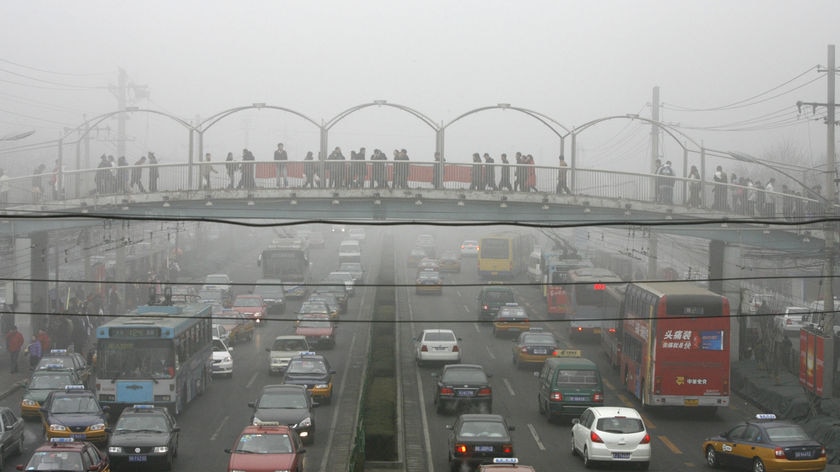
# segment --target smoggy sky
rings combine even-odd
[[[126,71],[130,85],[148,87],[129,88],[128,105],[151,109],[195,123],[228,109],[260,102],[293,110],[320,124],[353,107],[380,99],[416,110],[443,126],[469,110],[504,103],[544,114],[569,129],[603,117],[633,114],[651,118],[652,88],[660,86],[660,120],[706,147],[817,166],[826,160],[825,108],[797,110],[796,101],[826,103],[827,46],[838,42],[840,2],[829,0],[800,2],[776,0],[584,1],[277,1],[149,0],[141,2],[84,0],[77,2],[55,1],[5,2],[0,23],[0,139],[32,129],[36,133],[22,140],[0,142],[0,163],[24,155],[38,161],[51,161],[57,153],[55,140],[89,119],[118,109],[114,91],[120,67]],[[570,143],[536,120],[516,111],[494,109],[468,116],[446,127],[446,159],[465,163],[473,152],[534,154],[537,165],[554,165],[559,153],[571,154]],[[319,128],[292,113],[263,109],[232,114],[204,134],[204,149],[220,161],[229,150],[238,157],[245,146],[260,159],[270,159],[277,142],[284,142],[292,160],[319,149]],[[412,160],[431,161],[435,141],[433,127],[394,107],[380,106],[353,113],[330,129],[329,147],[380,149],[407,148]],[[648,171],[651,160],[650,125],[618,118],[582,131],[578,138],[577,166]],[[150,149],[168,163],[187,160],[188,131],[164,116],[133,112],[128,123],[126,153],[130,163]],[[116,154],[116,119],[99,122],[90,142],[91,154]],[[682,162],[682,149],[672,141],[664,143],[660,155]],[[78,133],[68,132],[68,142],[77,139]]]

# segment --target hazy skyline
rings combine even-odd
[[[149,98],[131,95],[129,104],[156,110],[193,122],[221,111],[258,102],[289,108],[320,122],[356,105],[382,99],[417,110],[441,124],[473,109],[505,103],[543,113],[570,128],[605,116],[635,114],[650,118],[653,86],[661,87],[661,119],[708,147],[762,156],[782,148],[793,148],[817,165],[825,161],[825,125],[806,108],[798,118],[795,102],[826,102],[826,80],[816,66],[826,67],[827,45],[837,43],[834,23],[840,11],[838,2],[738,1],[675,1],[559,2],[555,1],[291,2],[150,1],[139,4],[106,1],[62,2],[16,2],[6,5],[0,36],[5,47],[0,55],[0,137],[34,129],[36,133],[22,141],[0,143],[0,152],[12,146],[50,141],[89,118],[118,109],[112,91],[119,67],[125,70],[132,85],[147,86]],[[540,165],[555,165],[560,140],[535,120],[513,112],[494,110],[469,117],[447,129],[446,159],[465,163],[472,152],[530,152]],[[259,159],[269,159],[276,143],[283,141],[293,160],[318,147],[318,128],[291,114],[264,110],[240,113],[222,121],[205,135],[205,150],[221,160],[229,150],[239,157],[242,147],[250,147]],[[413,160],[430,161],[434,148],[434,131],[417,119],[398,110],[373,108],[353,114],[330,131],[330,147],[381,149],[407,148]],[[650,160],[649,125],[619,120],[594,127],[578,138],[579,166],[646,171]],[[186,161],[187,131],[163,117],[136,114],[129,120],[127,154],[130,162],[151,149],[168,162]],[[114,153],[115,121],[103,123],[91,153]],[[662,156],[681,162],[681,150],[671,142],[662,148]],[[27,151],[44,162],[57,153],[50,147]]]

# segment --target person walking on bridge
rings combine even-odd
[[[226,172],[228,176],[229,180],[228,189],[233,189],[235,185],[235,173],[240,164],[234,161],[234,157],[232,152],[228,152],[225,162]]]
[[[507,153],[501,153],[501,178],[497,188],[501,189],[507,189],[508,191],[512,191],[511,179],[510,170],[510,164],[507,157]]]
[[[561,154],[559,157],[558,172],[558,176],[556,192],[558,195],[564,193],[569,194],[573,194],[567,185],[567,173],[568,165],[565,160],[564,156]]]
[[[315,169],[314,156],[312,151],[308,151],[304,159],[304,171],[305,181],[302,188],[315,188]]]
[[[485,170],[484,175],[485,176],[484,183],[484,190],[488,187],[492,190],[498,190],[495,180],[495,162],[493,158],[488,153],[484,153],[484,166]]]
[[[288,187],[286,161],[289,159],[283,143],[278,143],[277,148],[274,152],[274,159],[276,162],[276,188],[282,188]]]
[[[159,169],[156,165],[158,164],[158,160],[153,152],[148,152],[148,163],[150,164],[149,173],[149,192],[157,192],[158,188],[157,189],[159,174]]]
[[[211,174],[218,173],[211,162],[211,154],[206,152],[204,160],[200,165],[200,172],[201,182],[200,187],[207,190],[211,189]]]
[[[137,185],[138,189],[141,193],[145,193],[145,189],[142,182],[142,173],[143,167],[146,163],[146,158],[147,157],[143,156],[135,162],[134,166],[131,170],[130,187],[133,191],[135,185]]]

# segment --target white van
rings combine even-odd
[[[339,264],[346,262],[356,262],[361,263],[361,246],[358,240],[345,240],[340,243],[339,250]]]
[[[540,249],[536,249],[530,253],[527,268],[527,272],[529,280],[534,283],[542,283],[542,270],[541,263],[542,257]]]

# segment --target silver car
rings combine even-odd
[[[21,454],[23,450],[24,432],[24,423],[23,419],[13,412],[10,408],[4,407],[0,407],[0,469],[3,469],[6,456],[17,455]]]

